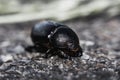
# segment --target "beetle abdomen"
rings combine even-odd
[[[32,30],[31,35],[32,41],[36,44],[42,44],[40,43],[44,44],[42,43],[48,43],[49,41],[48,36],[51,32],[55,30],[55,28],[59,27],[54,23],[49,21],[44,21],[42,22],[41,22],[35,25]]]

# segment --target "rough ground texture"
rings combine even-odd
[[[46,59],[39,57],[43,54],[37,53],[30,53],[25,51],[24,48],[29,45],[33,45],[30,39],[30,31],[32,27],[37,21],[33,22],[22,23],[12,24],[8,24],[0,25],[0,80],[120,80],[120,29],[120,19],[116,18],[110,19],[106,19],[102,18],[98,18],[83,20],[78,19],[70,21],[64,22],[64,23],[72,28],[78,35],[80,39],[81,45],[84,51],[83,55],[80,59],[80,57],[74,58],[71,60],[66,59],[62,59],[57,56],[54,56],[50,58]]]

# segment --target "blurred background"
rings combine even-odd
[[[0,0],[0,80],[120,80],[120,0]],[[83,56],[81,57],[73,58],[73,60],[70,60],[62,59],[56,56],[47,59],[41,58],[42,54],[34,52],[28,52],[24,50],[28,46],[33,45],[33,44],[30,37],[31,30],[34,25],[38,22],[42,21],[43,20],[50,20],[63,23],[73,29],[78,36],[80,41],[80,44],[83,50]]]
[[[80,17],[92,16],[94,15],[107,14],[107,17],[112,17],[118,15],[119,15],[120,11],[120,0],[87,0],[9,0],[11,1],[5,0],[0,0],[0,23],[7,23],[22,22],[36,20],[46,19],[50,19],[60,21],[64,21]]]

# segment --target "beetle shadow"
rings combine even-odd
[[[33,45],[31,45],[26,47],[25,46],[25,51],[29,52],[30,53],[36,52],[43,53],[44,53],[48,50],[45,48],[41,47],[37,47]]]
[[[39,59],[41,57],[47,59],[51,57],[56,56],[62,59],[67,59],[72,60],[72,57],[69,56],[63,53],[60,53],[62,52],[58,50],[54,50],[54,49],[49,52],[47,52],[48,49],[42,47],[29,46],[25,47],[25,51],[29,52],[30,53],[36,52],[35,53],[37,52],[41,54],[45,54],[42,56],[37,56],[32,58],[35,59]]]
[[[32,45],[30,46],[25,47],[25,51],[29,52],[30,53],[39,53],[43,55],[37,57],[48,58],[49,58],[53,56],[57,56],[55,55],[59,56],[57,55],[59,54],[57,50],[53,49],[48,49],[44,47],[39,46],[41,47],[37,47]]]

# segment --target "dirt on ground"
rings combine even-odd
[[[34,52],[32,53],[25,51],[25,47],[26,47],[34,44],[31,42],[30,35],[31,29],[38,21],[10,24],[1,24],[0,27],[0,80],[120,80],[120,19],[116,17],[111,19],[106,19],[103,17],[96,17],[98,18],[88,19],[76,19],[64,22],[61,22],[72,28],[77,34],[79,36],[80,44],[83,50],[83,56],[81,57],[76,57],[71,59],[73,60],[59,58],[58,56],[52,56],[51,58],[47,58],[47,59],[41,57],[42,53],[36,53]]]

